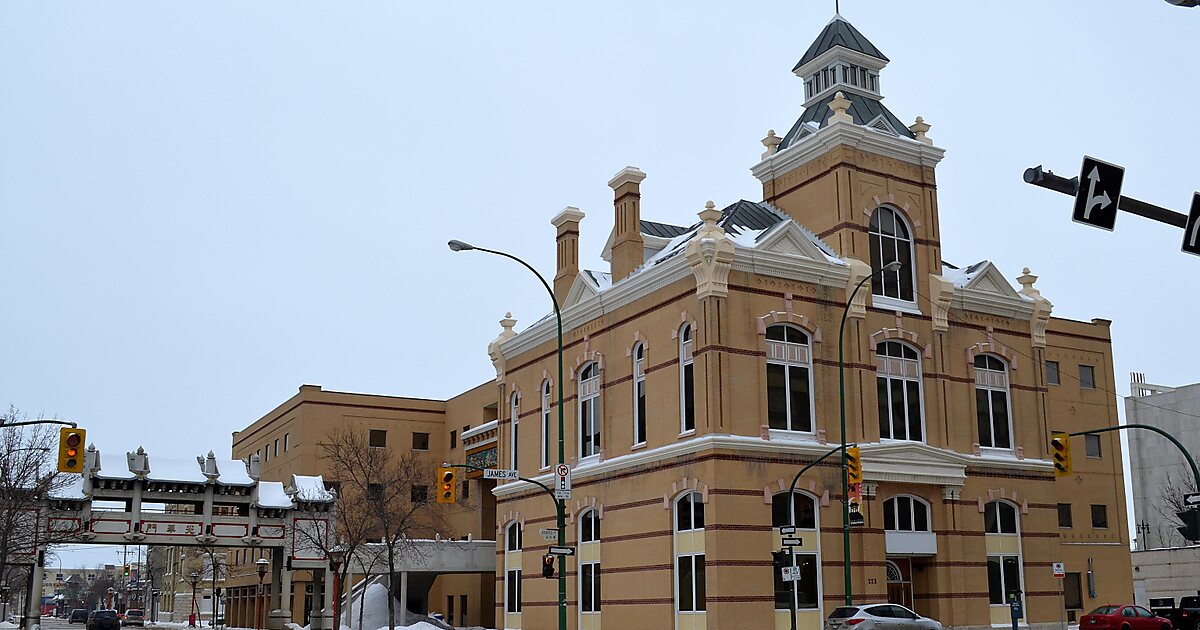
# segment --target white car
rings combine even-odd
[[[903,606],[888,603],[840,607],[830,614],[824,626],[824,630],[943,630],[942,624],[934,619],[923,617]]]

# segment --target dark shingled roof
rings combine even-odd
[[[722,210],[723,217],[717,223],[723,228],[736,227],[739,234],[743,230],[765,230],[786,219],[777,211],[772,211],[767,204],[751,202],[746,200],[740,200]]]
[[[915,138],[915,134],[877,99],[852,93],[843,95],[851,102],[847,113],[852,114],[855,124],[864,125],[873,121],[881,115],[897,133],[904,137]],[[827,106],[836,95],[836,92],[828,95],[806,109],[798,120],[784,137],[779,146],[779,151],[788,148],[797,138],[803,123],[813,122],[824,128],[833,111]]]
[[[835,46],[841,46],[884,61],[890,61],[872,43],[847,21],[839,15],[835,15],[834,19],[826,26],[793,69],[793,72]]]
[[[643,234],[663,238],[673,238],[687,232],[689,228],[667,224],[644,220],[640,220],[640,230]]]

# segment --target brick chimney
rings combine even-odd
[[[637,167],[627,166],[615,175],[607,184],[614,190],[614,207],[615,215],[611,265],[612,279],[614,283],[623,279],[644,263],[644,243],[640,230],[640,183],[647,175]]]
[[[557,228],[556,244],[557,248],[557,268],[553,284],[553,289],[555,297],[561,306],[579,273],[579,259],[578,255],[579,245],[579,224],[585,215],[577,208],[568,206],[552,219],[551,223]]]

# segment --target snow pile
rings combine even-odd
[[[386,586],[377,582],[366,587],[365,598],[361,593],[357,593],[351,604],[344,607],[341,627],[345,630],[388,630],[388,628],[407,628],[411,630],[444,630],[447,626],[428,621],[419,621],[428,618],[408,613],[406,618],[405,612],[399,602],[396,603],[396,615],[392,624],[388,624],[388,594]],[[361,606],[363,608],[361,629],[358,623]],[[407,626],[401,625],[407,621],[413,623]]]
[[[0,621],[0,629],[6,630],[15,629],[19,627],[18,625],[13,623],[4,621]]]

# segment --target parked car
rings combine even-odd
[[[942,624],[934,619],[923,617],[904,606],[888,603],[838,607],[830,614],[824,626],[826,630],[942,630]]]
[[[88,610],[83,608],[76,608],[71,611],[68,620],[69,624],[80,623],[87,623],[88,619]]]
[[[1102,605],[1080,618],[1079,630],[1100,630],[1104,629],[1121,630],[1172,630],[1173,626],[1169,619],[1155,615],[1147,609],[1136,605]]]
[[[1185,596],[1180,599],[1178,607],[1175,607],[1174,598],[1150,598],[1150,611],[1157,616],[1169,619],[1176,630],[1196,630],[1198,621],[1200,621],[1200,596]]]
[[[87,622],[87,630],[119,630],[120,626],[117,610],[96,610],[91,613]]]
[[[134,625],[139,626],[145,626],[143,611],[140,609],[127,609],[122,618],[122,625],[130,626]]]

